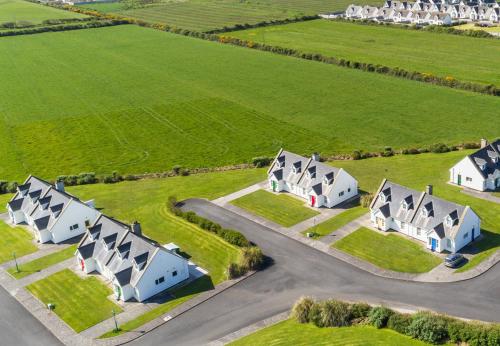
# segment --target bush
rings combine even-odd
[[[175,175],[179,175],[181,173],[182,167],[179,165],[175,165],[172,169],[172,170]]]
[[[389,318],[394,312],[391,310],[387,308],[382,306],[377,306],[379,307],[374,307],[370,312],[368,318],[369,316],[369,323],[379,329],[385,327]]]
[[[361,152],[362,151],[356,150],[351,154],[351,158],[354,160],[359,160],[363,158]]]
[[[471,142],[467,143],[463,143],[463,148],[466,149],[476,149],[480,148],[480,144]]]
[[[363,194],[360,199],[360,203],[362,207],[367,208],[370,206],[371,202],[373,199],[373,194]]]
[[[368,317],[368,315],[371,309],[371,305],[364,303],[356,303],[351,305],[350,310],[351,318],[354,319],[362,319]]]
[[[387,327],[398,332],[402,334],[406,334],[408,326],[412,323],[412,319],[411,315],[406,314],[394,313],[389,318],[387,322]]]
[[[437,143],[439,144],[434,144],[429,147],[429,151],[433,153],[442,153],[449,152],[450,150],[450,148],[446,145],[442,143]]]
[[[337,327],[348,326],[350,323],[351,317],[349,304],[341,301],[333,300],[327,300],[321,304],[321,327]]]
[[[240,277],[242,273],[241,274],[241,270],[238,264],[234,263],[230,263],[226,271],[227,277],[229,279],[234,279]]]
[[[403,149],[402,152],[403,155],[415,155],[420,153],[420,151],[418,149],[414,148],[410,148],[408,149]]]
[[[389,157],[394,155],[394,152],[392,148],[390,147],[385,147],[383,152],[380,154],[384,157]]]
[[[437,343],[441,342],[445,340],[448,334],[447,329],[447,323],[443,317],[426,312],[421,312],[414,315],[411,323],[407,328],[407,334],[417,339],[430,343]]]
[[[124,178],[125,181],[134,181],[138,179],[135,175],[127,174],[129,175],[125,175]]]
[[[191,223],[198,224],[200,219],[196,213],[191,211],[189,211],[184,214],[187,221]]]
[[[311,306],[308,316],[309,322],[310,322],[319,327],[322,327],[321,323],[322,323],[321,305],[320,303],[316,303]]]
[[[183,169],[181,172],[181,176],[189,176],[190,174],[190,173],[189,169]]]
[[[261,268],[264,262],[263,254],[261,249],[257,247],[247,247],[249,248],[244,248],[242,254],[241,259],[240,266],[248,270],[257,270]]]
[[[0,194],[4,194],[7,193],[8,186],[8,182],[6,181],[0,181]]]
[[[221,237],[226,241],[231,244],[234,245],[241,247],[246,247],[250,245],[249,241],[246,238],[243,234],[237,231],[229,229],[222,229],[220,232]]]
[[[253,165],[258,168],[265,167],[271,164],[272,158],[266,157],[256,157],[252,159],[252,161]]]
[[[296,319],[298,323],[308,323],[310,320],[310,312],[313,306],[316,304],[313,298],[309,297],[301,297],[294,305],[292,309],[292,317]]]
[[[16,182],[13,182],[9,183],[9,184],[7,188],[7,192],[10,193],[15,193],[17,189],[18,185],[18,183]]]

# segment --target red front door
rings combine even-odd
[[[85,264],[83,259],[80,260],[81,269],[83,272],[85,268]]]
[[[316,201],[316,197],[315,196],[311,196],[311,206],[315,206]]]

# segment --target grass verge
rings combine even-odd
[[[303,236],[309,233],[313,234],[312,238],[317,239],[327,235],[333,232],[349,223],[365,214],[369,211],[368,208],[364,208],[361,206],[357,206],[348,209],[337,215],[321,223],[302,232]]]
[[[394,234],[384,235],[363,227],[334,243],[332,246],[337,249],[367,261],[381,268],[388,269],[393,271],[411,273],[424,273],[429,271],[441,263],[441,259],[422,248],[420,245]]]
[[[24,256],[37,251],[38,249],[33,242],[33,235],[25,229],[21,227],[11,227],[2,221],[0,221],[0,234],[3,234],[0,238],[0,263],[2,263],[13,259],[14,252],[17,258]]]

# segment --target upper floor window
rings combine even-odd
[[[71,231],[75,230],[79,228],[79,225],[77,224],[72,225],[70,227],[70,231]]]
[[[165,280],[164,276],[161,277],[155,280],[155,284],[158,285],[164,282]]]
[[[178,272],[176,270],[172,272],[172,276],[174,277],[177,276]]]

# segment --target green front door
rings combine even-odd
[[[272,183],[272,188],[273,192],[276,192],[277,186],[277,182],[273,180]]]
[[[121,297],[122,291],[121,292],[121,287],[117,285],[114,285],[115,297],[118,301]]]
[[[461,175],[459,174],[457,178],[457,184],[460,185],[461,185]]]

